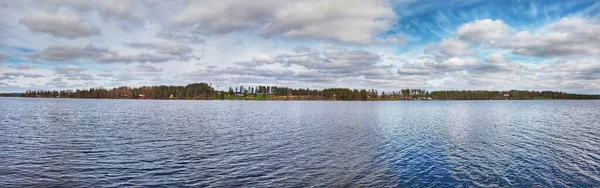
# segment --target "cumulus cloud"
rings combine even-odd
[[[484,20],[478,20],[464,24],[457,29],[456,35],[461,39],[468,41],[483,43],[494,43],[501,39],[505,39],[512,32],[511,27],[507,25],[501,20],[482,19]]]
[[[585,59],[580,59],[562,60],[556,63],[542,67],[541,71],[545,73],[544,76],[547,76],[551,78],[551,80],[556,80],[575,81],[588,84],[595,83],[597,84],[600,79],[600,59],[596,58],[583,58]]]
[[[1,75],[3,76],[0,76],[0,80],[12,80],[20,77],[23,78],[40,78],[45,76],[38,74],[34,74],[19,72],[6,72]]]
[[[267,54],[260,54],[262,55],[254,56],[252,59],[253,62],[261,64],[270,64],[275,63],[275,61],[271,55]]]
[[[487,76],[482,74],[505,74],[509,72],[517,73],[525,70],[528,68],[521,64],[513,61],[501,54],[493,54],[486,57],[482,61],[474,57],[452,57],[444,59],[432,59],[424,62],[406,63],[398,69],[398,74],[410,75],[443,76],[443,73],[451,73],[463,71],[467,74],[478,77]]]
[[[108,48],[102,48],[92,45],[88,45],[84,47],[78,48],[80,47],[65,46],[62,45],[58,46],[52,46],[43,50],[44,51],[29,54],[29,57],[36,59],[40,59],[56,61],[68,61],[78,59],[93,59],[98,58],[99,55],[105,53],[109,53]]]
[[[236,63],[240,68],[249,69],[256,69],[262,66],[270,65],[274,64],[281,67],[288,68],[292,67],[297,70],[316,73],[312,76],[333,77],[340,78],[344,76],[355,76],[372,77],[372,78],[391,73],[389,65],[380,65],[381,59],[379,55],[367,51],[357,50],[350,50],[342,48],[327,48],[320,51],[307,49],[298,50],[298,54],[283,54],[277,55],[275,59],[271,55],[263,54],[253,57],[252,62],[240,62]],[[271,70],[266,70],[271,72]]]
[[[438,43],[427,46],[424,50],[425,54],[431,55],[433,56],[426,56],[424,62],[417,62],[407,63],[398,69],[398,73],[406,75],[430,75],[460,71],[469,71],[479,67],[482,65],[479,59],[474,55],[477,55],[477,51],[472,48],[468,42],[457,38],[448,38],[450,39],[445,39]]]
[[[417,63],[407,63],[405,64],[397,70],[398,73],[402,75],[415,76],[427,76],[435,73],[438,70],[435,70],[435,64],[428,62],[419,62]]]
[[[160,31],[157,35],[158,37],[173,41],[177,41],[185,43],[189,43],[200,44],[205,42],[205,37],[201,35],[194,32],[191,32],[185,29],[172,29],[168,30],[164,30]]]
[[[204,34],[215,34],[226,33],[259,25],[260,23],[265,21],[273,9],[280,6],[281,2],[263,1],[253,1],[235,0],[213,1],[208,0],[204,1],[190,1],[185,9],[172,17],[172,22],[179,25],[193,25],[197,32]]]
[[[424,49],[425,54],[430,54],[435,57],[437,61],[447,61],[448,58],[465,56],[472,56],[477,55],[477,51],[475,49],[471,48],[469,43],[459,39],[453,38],[445,39],[438,43],[433,44],[428,46]]]
[[[505,46],[513,49],[513,53],[520,55],[530,56],[547,57],[569,56],[580,55],[600,55],[600,37],[597,33],[600,29],[600,18],[593,18],[587,19],[575,17],[566,17],[555,23],[551,24],[539,33],[533,34],[527,31],[518,32],[513,36]]]
[[[145,62],[158,63],[173,60],[186,60],[190,57],[182,57],[174,54],[186,53],[190,49],[184,48],[183,50],[177,47],[173,48],[170,46],[162,47],[155,53],[149,53],[145,52],[139,53],[125,53],[112,51],[107,48],[94,46],[95,45],[88,45],[84,47],[62,46],[52,46],[43,50],[44,51],[29,54],[30,58],[57,61],[87,60],[99,63],[124,63]]]
[[[380,55],[371,52],[359,50],[351,50],[343,48],[335,48],[331,47],[320,50],[316,50],[305,48],[299,50],[294,54],[282,54],[273,56],[264,54],[255,56],[252,61],[239,62],[232,66],[221,68],[214,67],[210,69],[206,68],[186,72],[185,77],[196,79],[224,80],[241,82],[246,83],[252,82],[257,83],[283,83],[291,85],[303,85],[300,83],[309,84],[312,86],[327,86],[331,87],[331,84],[358,87],[362,84],[368,83],[372,85],[379,84],[388,84],[393,80],[397,81],[402,79],[399,75],[391,70],[391,66],[382,64]],[[271,63],[258,63],[266,60],[270,62],[274,59]]]
[[[381,62],[381,57],[378,55],[370,52],[358,50],[351,50],[339,48],[326,48],[321,54],[317,53],[295,55],[288,57],[286,63],[298,65],[309,69],[324,73],[344,74],[348,76],[360,76],[358,75],[367,76],[375,71],[381,69],[385,69],[387,67],[376,65]]]
[[[68,79],[69,80],[83,80],[87,81],[91,80],[95,80],[95,78],[90,74],[84,72],[88,70],[89,69],[72,65],[68,65],[70,66],[62,67],[58,67],[54,68],[54,71],[56,75],[61,75]]]
[[[514,62],[505,56],[500,54],[493,54],[485,58],[485,62],[475,69],[476,72],[482,72],[491,73],[489,72],[498,73],[504,73],[512,71],[521,71],[527,68],[518,63]]]
[[[77,0],[47,0],[38,3],[49,8],[55,8],[68,7],[83,12],[88,11],[92,11],[97,12],[103,16],[108,17],[114,17],[122,19],[136,19],[135,10],[136,10],[136,6],[140,6],[141,4],[136,4],[135,0],[107,0],[99,1]]]
[[[54,69],[56,74],[62,74],[77,73],[82,72],[87,70],[86,68],[80,67],[73,65],[68,65],[70,66],[62,67],[57,67]]]
[[[397,19],[396,15],[387,2],[378,0],[370,1],[362,1],[358,0],[346,1],[330,1],[301,1],[288,5],[276,10],[271,22],[269,22],[261,27],[261,33],[266,36],[279,35],[290,38],[305,38],[330,39],[338,42],[368,44],[374,42],[374,35],[389,30]]]
[[[465,56],[476,55],[477,53],[475,50],[469,47],[468,43],[460,40],[454,39],[446,39],[439,43],[439,47],[440,53],[441,53],[446,56]]]
[[[436,65],[436,69],[437,68],[443,71],[455,71],[471,69],[471,68],[476,67],[480,65],[479,60],[474,58],[465,58],[453,57],[443,61]]]
[[[478,20],[462,25],[457,31],[457,37],[461,40],[475,44],[484,44],[484,47],[493,48],[511,49],[513,53],[517,55],[539,57],[556,57],[573,56],[600,55],[600,37],[597,33],[600,29],[600,18],[596,17],[589,18],[573,17],[565,17],[558,21],[542,28],[538,32],[526,31],[520,31],[516,32],[509,26],[500,20]]]
[[[391,29],[397,20],[395,13],[388,2],[384,0],[365,1],[355,0],[347,1],[333,0],[317,1],[313,0],[295,1],[263,1],[225,0],[223,1],[193,1],[182,11],[172,17],[172,22],[176,25],[191,28],[196,32],[207,35],[221,34],[244,30],[258,31],[260,35],[267,37],[276,37],[280,36],[293,39],[310,39],[329,40],[342,43],[365,44],[391,44],[402,43],[403,39],[398,36],[385,37],[380,39],[375,36]]]
[[[98,62],[101,63],[124,63],[143,62],[147,62],[156,63],[165,62],[171,60],[177,59],[177,58],[171,55],[166,54],[146,53],[140,53],[132,54],[112,52],[110,53],[106,53],[100,54],[97,59],[94,59]]]
[[[136,66],[136,71],[144,73],[158,73],[163,71],[163,69],[154,65],[148,64],[138,64],[140,65]]]
[[[294,52],[299,54],[304,53],[308,53],[312,52],[312,49],[302,46],[297,46],[293,48],[293,50]]]
[[[128,46],[136,48],[141,48],[154,49],[159,53],[182,56],[189,54],[193,52],[193,49],[189,46],[185,44],[173,42],[159,43],[142,43],[137,42],[133,43],[127,43]]]
[[[46,83],[47,86],[54,88],[65,88],[69,87],[68,83],[64,82],[62,78],[60,76],[59,78],[55,78],[47,82]]]
[[[116,85],[123,85],[130,81],[138,80],[142,80],[141,79],[140,77],[135,75],[133,72],[122,72],[115,75],[115,79],[114,82],[119,84],[113,84]]]
[[[44,33],[49,34],[53,36],[62,38],[73,39],[92,36],[101,34],[100,28],[92,26],[86,22],[82,21],[77,15],[73,14],[53,14],[45,12],[38,12],[33,14],[26,16],[20,19],[19,22],[29,28],[31,31]]]

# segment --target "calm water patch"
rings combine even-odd
[[[583,187],[600,185],[600,101],[465,101],[373,102],[279,101],[179,101],[0,98],[0,187],[25,187],[48,186],[73,187],[102,186],[120,187],[124,186],[275,187],[315,186],[320,187],[343,186],[383,187],[396,186],[474,186],[491,187],[504,186]]]

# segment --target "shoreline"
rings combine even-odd
[[[15,98],[48,99],[78,99],[95,100],[99,99],[104,100],[122,100],[145,101],[332,101],[330,102],[338,101],[342,101],[353,102],[351,101],[360,102],[382,102],[403,101],[407,102],[414,101],[572,101],[591,101],[600,100],[600,99],[553,99],[549,98],[539,99],[502,99],[504,100],[496,99],[480,99],[482,100],[474,99],[466,99],[462,100],[456,99],[452,99],[446,100],[442,99],[420,100],[404,100],[400,99],[394,100],[344,100],[310,99],[143,99],[121,98],[77,98],[55,97],[34,97],[12,96],[0,96],[0,98]]]
[[[494,90],[443,90],[429,91],[421,89],[402,89],[395,91],[380,91],[373,89],[329,88],[321,89],[295,88],[272,86],[252,86],[248,87],[240,86],[234,89],[230,87],[228,90],[220,90],[213,88],[211,84],[202,82],[179,86],[164,86],[166,85],[131,87],[123,86],[110,89],[97,88],[70,90],[28,90],[24,92],[0,93],[0,96],[40,98],[91,98],[114,99],[146,99],[169,100],[304,100],[327,101],[388,101],[441,100],[550,100],[573,99],[581,100],[600,99],[600,95],[590,94],[578,94],[555,91],[513,90],[502,91]]]

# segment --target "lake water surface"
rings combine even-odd
[[[600,185],[600,101],[461,101],[369,102],[290,101],[182,101],[0,98],[0,187],[29,187],[48,186],[71,187],[106,186],[116,187],[131,186],[258,187],[322,187],[341,186],[360,187],[421,186],[450,187],[463,186],[498,186],[587,187]]]

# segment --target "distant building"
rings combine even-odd
[[[510,97],[510,94],[506,93],[502,96],[506,97]]]

